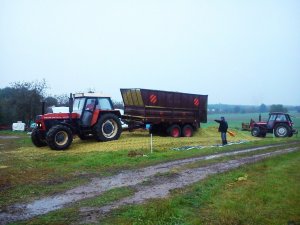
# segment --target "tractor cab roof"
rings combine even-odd
[[[73,94],[74,98],[87,97],[103,97],[110,98],[110,96],[99,93],[77,93]]]
[[[280,112],[273,112],[269,113],[269,115],[290,115],[288,113]]]

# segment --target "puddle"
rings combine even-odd
[[[5,139],[3,140],[8,139],[17,139],[21,137],[15,136],[0,136],[0,139]]]

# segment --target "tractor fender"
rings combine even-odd
[[[117,116],[117,117],[121,119],[121,114],[119,110],[98,110],[96,109],[93,114],[91,124],[91,126],[93,126],[97,124],[99,119],[104,115],[107,114],[113,114]]]
[[[66,126],[71,129],[71,130],[73,134],[76,133],[76,128],[70,124],[66,122],[61,122],[55,125],[61,125]]]

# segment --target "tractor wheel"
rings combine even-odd
[[[279,124],[275,126],[274,131],[276,137],[288,137],[290,135],[291,131],[290,127],[288,125],[284,124]]]
[[[192,137],[193,135],[193,127],[191,125],[187,124],[183,126],[182,131],[182,136],[185,137]]]
[[[42,147],[47,146],[47,143],[45,139],[43,138],[42,137],[39,130],[36,128],[32,130],[31,137],[32,143],[37,147]]]
[[[49,131],[46,138],[48,144],[51,149],[56,150],[64,150],[68,148],[71,144],[73,140],[73,137],[71,129],[69,127],[62,125],[55,125],[57,126],[53,126]]]
[[[253,127],[255,128],[252,128],[251,132],[252,136],[257,137],[259,137],[261,132],[260,133],[260,129],[257,127]]]
[[[95,127],[94,135],[97,141],[107,141],[116,140],[120,137],[122,130],[122,128],[120,120],[116,115],[112,114],[106,114],[102,116],[101,116],[98,122]]]
[[[171,125],[168,129],[168,132],[167,133],[172,137],[177,138],[181,136],[181,129],[179,125],[175,124]]]

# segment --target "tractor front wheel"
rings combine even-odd
[[[120,120],[116,115],[112,114],[104,114],[99,120],[95,127],[94,134],[95,137],[97,141],[107,141],[116,140],[120,137],[122,130],[122,128]]]
[[[255,128],[252,128],[251,132],[252,136],[257,137],[258,137],[262,134],[259,133],[261,133],[259,128],[257,127],[253,127]]]
[[[288,137],[290,135],[291,131],[290,127],[288,125],[284,124],[278,124],[274,129],[275,136],[278,137]]]
[[[39,129],[38,128],[34,128],[32,131],[31,136],[32,143],[37,147],[42,147],[47,146],[47,142],[46,141],[42,136],[40,133]]]
[[[55,125],[57,126],[53,126],[49,131],[46,138],[48,144],[51,149],[56,150],[64,150],[68,148],[71,144],[73,140],[73,137],[71,129],[69,127],[62,125]]]

